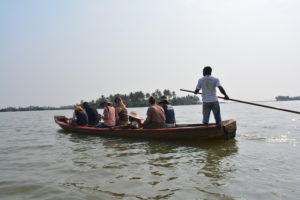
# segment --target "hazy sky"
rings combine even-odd
[[[243,100],[270,100],[279,95],[299,96],[300,60],[300,0],[150,0],[4,0],[0,0],[0,107],[37,105],[42,106],[55,106],[75,104],[82,100],[91,100],[103,95],[136,91],[152,92],[156,89],[170,89],[180,95],[187,95],[178,89],[182,88],[194,90],[198,80],[202,75],[202,67],[208,65],[213,66],[213,75],[218,77],[230,97]]]

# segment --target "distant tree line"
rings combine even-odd
[[[162,96],[166,96],[172,105],[191,105],[200,104],[200,98],[194,95],[190,95],[179,97],[178,97],[174,91],[172,93],[170,90],[166,89],[162,91],[158,90],[158,89],[151,93],[143,93],[142,91],[132,92],[128,94],[117,94],[106,96],[102,95],[100,98],[91,101],[88,103],[96,107],[99,107],[100,103],[106,99],[110,100],[112,103],[116,97],[121,97],[123,101],[127,107],[144,107],[149,105],[149,104],[148,100],[150,96],[154,96],[159,102],[159,100]],[[85,100],[81,100],[81,105],[84,101]]]
[[[150,96],[154,96],[159,102],[159,100],[162,96],[166,96],[172,105],[191,105],[200,104],[200,100],[198,96],[194,95],[190,95],[178,97],[174,91],[171,92],[170,90],[166,89],[162,91],[161,91],[157,89],[154,92],[150,93],[143,93],[142,91],[132,92],[128,93],[130,94],[116,94],[107,96],[101,95],[100,98],[88,102],[97,108],[99,108],[101,102],[107,99],[113,102],[116,97],[120,97],[124,100],[123,101],[127,107],[142,107],[149,106],[149,104],[148,100]],[[0,109],[0,112],[29,111],[48,110],[60,110],[73,109],[72,105],[68,106],[54,107],[45,107],[33,106],[14,108],[16,107],[10,107],[2,109]],[[81,99],[80,104],[81,104],[85,101]]]
[[[0,112],[7,112],[24,111],[35,111],[52,110],[64,110],[71,109],[75,106],[70,105],[70,106],[53,107],[49,107],[45,106],[45,107],[36,106],[20,107],[9,107],[2,109],[0,109]]]
[[[300,96],[295,97],[285,96],[278,96],[274,98],[278,101],[289,101],[296,100],[300,100]]]

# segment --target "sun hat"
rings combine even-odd
[[[140,118],[136,112],[131,112],[127,115],[131,117],[140,119]]]
[[[159,103],[163,103],[170,104],[170,103],[167,96],[161,96]]]
[[[110,100],[108,99],[103,100],[100,104],[100,106],[105,106],[103,105],[110,104],[111,105],[112,104]]]

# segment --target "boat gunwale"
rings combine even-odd
[[[150,132],[157,131],[161,132],[178,131],[183,131],[188,130],[186,131],[193,130],[200,130],[205,129],[203,130],[211,129],[215,129],[220,128],[215,124],[203,126],[182,127],[168,128],[149,129],[129,129],[113,128],[115,127],[109,128],[102,128],[83,126],[71,125],[65,122],[60,121],[56,119],[55,120],[55,121],[58,125],[65,126],[69,128],[73,128],[82,130],[99,131],[103,132],[108,131],[122,131],[126,132],[130,131],[137,132]]]

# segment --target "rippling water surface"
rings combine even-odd
[[[28,112],[0,113],[0,199],[89,199],[190,199],[229,199],[298,199],[300,194],[300,115],[234,103],[223,103],[221,107],[223,119],[233,118],[237,120],[238,126],[237,136],[234,140],[214,142],[191,143],[177,141],[169,142],[107,138],[92,136],[84,136],[74,133],[67,134],[62,132],[53,120],[53,115],[62,115],[71,116],[73,111],[40,111]],[[178,123],[192,123],[201,121],[201,106],[177,106],[175,109]],[[292,102],[270,102],[264,104],[300,111],[300,101]],[[146,114],[146,108],[130,108],[129,111],[135,111],[143,118]]]

